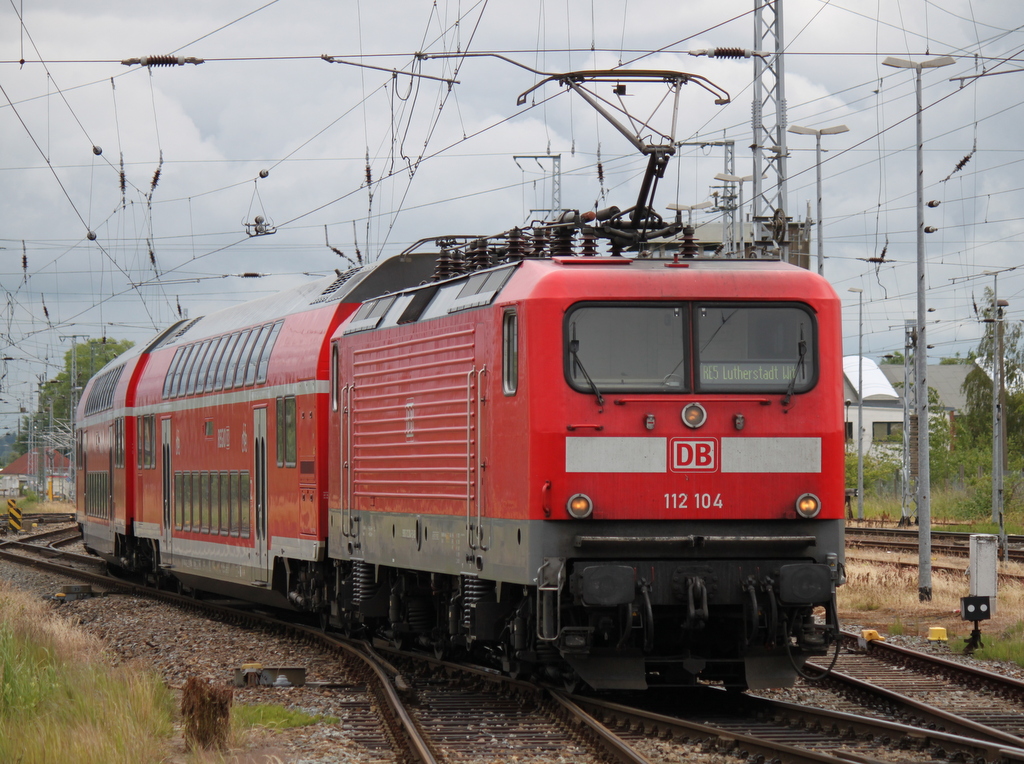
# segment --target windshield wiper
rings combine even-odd
[[[599,406],[604,407],[604,400],[602,395],[596,385],[593,381],[580,360],[578,355],[579,341],[576,339],[572,339],[569,344],[569,351],[575,366],[580,370],[596,397]]]
[[[795,365],[793,376],[788,387],[787,392],[782,401],[782,406],[788,406],[791,398],[794,393],[797,379],[804,366],[807,347],[806,346],[806,340],[803,338],[801,329],[801,337],[798,343],[798,358]]]

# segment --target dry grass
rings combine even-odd
[[[65,623],[50,612],[50,606],[0,582],[0,761],[27,764],[54,762],[74,762],[78,764],[143,764],[160,761],[159,749],[172,731],[173,704],[168,691],[155,675],[131,664],[113,668],[103,661],[103,644],[94,637]]]
[[[75,504],[69,502],[51,501],[44,500],[33,504],[31,512],[45,514],[59,514],[74,513],[76,510]]]
[[[938,626],[946,628],[950,637],[969,634],[974,625],[961,619],[959,614],[960,598],[969,594],[969,581],[965,572],[952,572],[941,569],[937,566],[964,567],[966,561],[953,558],[935,558],[932,576],[932,600],[920,602],[918,572],[916,566],[898,567],[917,562],[916,556],[856,551],[856,557],[865,561],[847,561],[847,584],[839,588],[838,599],[841,621],[879,630],[883,634],[892,633],[892,626],[908,635],[927,636],[929,627]],[[1013,625],[1024,611],[1024,584],[1018,581],[1000,582],[995,616],[992,620],[981,624],[983,632],[999,633]],[[1024,575],[1024,565],[1000,563],[1000,572]]]

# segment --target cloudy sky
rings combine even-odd
[[[384,2],[305,0],[144,3],[115,1],[0,0],[0,285],[3,289],[0,360],[0,430],[14,423],[8,412],[28,403],[39,377],[55,375],[75,334],[144,340],[181,315],[194,316],[348,266],[347,259],[389,257],[423,236],[503,232],[550,205],[552,161],[515,157],[560,155],[563,208],[632,204],[646,161],[584,102],[553,83],[517,107],[515,98],[540,80],[535,73],[611,67],[683,70],[703,75],[732,94],[725,107],[694,85],[684,88],[677,140],[735,140],[737,175],[750,175],[752,62],[688,56],[708,46],[754,48],[754,0],[683,1],[391,0]],[[982,332],[975,310],[995,272],[1021,263],[1022,131],[1024,8],[1017,0],[786,0],[783,12],[788,123],[817,128],[845,123],[850,132],[824,137],[825,272],[846,305],[845,352],[857,352],[857,296],[849,288],[864,289],[864,349],[873,358],[903,348],[904,322],[916,316],[914,72],[881,66],[886,55],[916,60],[953,55],[955,65],[924,71],[925,199],[942,202],[927,211],[928,304],[935,309],[929,335],[933,356],[968,353]],[[720,147],[680,147],[654,203],[694,204],[709,199],[724,164]],[[815,215],[814,137],[789,134],[788,214],[800,219]],[[1024,268],[999,276],[999,296],[1008,300],[1010,320],[1024,318]],[[169,54],[203,59],[204,63],[148,68],[121,61]],[[488,56],[417,58],[416,54],[499,53],[528,69]],[[653,102],[639,91],[624,100],[645,114]],[[247,236],[258,214],[276,233]],[[714,221],[718,213],[698,212],[697,221]]]

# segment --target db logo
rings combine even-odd
[[[676,471],[713,471],[717,469],[717,445],[715,440],[672,440],[671,445],[671,461],[672,469]]]

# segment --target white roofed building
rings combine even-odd
[[[863,379],[864,395],[863,418],[865,451],[869,451],[873,445],[881,443],[901,445],[904,420],[904,404],[903,393],[904,367],[900,364],[878,365],[874,360],[864,357],[863,362]],[[938,396],[940,405],[950,417],[964,408],[965,400],[961,388],[964,379],[973,367],[968,364],[946,364],[928,366],[928,385]],[[844,388],[846,432],[848,440],[855,443],[858,406],[858,356],[846,356],[844,360]]]
[[[846,432],[848,441],[856,442],[856,430],[858,419],[858,383],[861,377],[858,368],[858,359],[863,363],[863,385],[864,391],[863,414],[864,442],[865,451],[869,451],[872,445],[877,442],[902,443],[904,416],[903,398],[879,367],[875,361],[867,357],[847,356],[843,360],[845,382],[844,389]]]

